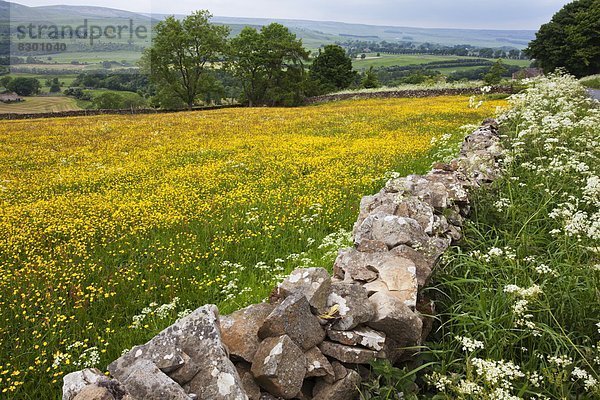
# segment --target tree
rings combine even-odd
[[[40,82],[34,78],[18,77],[8,82],[7,89],[16,93],[21,96],[28,96],[33,95],[38,93],[40,89]]]
[[[251,106],[262,104],[277,105],[287,105],[299,103],[303,95],[304,69],[304,63],[308,58],[308,53],[304,48],[301,41],[285,27],[280,24],[274,23],[261,28],[260,32],[250,27],[245,27],[238,36],[231,40],[229,55],[229,66],[234,76],[240,80],[245,101]]]
[[[495,85],[500,83],[503,75],[507,73],[508,71],[501,59],[498,59],[490,68],[489,72],[484,76],[484,82],[489,85]]]
[[[94,98],[93,103],[94,108],[99,109],[119,109],[124,108],[124,100],[123,96],[119,95],[120,94],[110,92],[106,92],[99,95]]]
[[[337,45],[328,45],[318,55],[313,62],[310,69],[310,78],[315,81],[320,88],[320,92],[324,93],[348,88],[355,81],[356,72],[353,70],[352,61],[343,48]]]
[[[159,92],[172,91],[174,95],[178,97],[191,109],[203,88],[203,80],[209,71],[214,68],[220,62],[226,46],[226,39],[229,33],[229,28],[210,24],[209,21],[212,16],[208,11],[202,10],[193,13],[182,20],[178,20],[171,16],[157,23],[155,27],[155,35],[152,47],[145,52],[142,58],[141,64],[144,70],[150,74],[151,81],[157,86]]]
[[[7,88],[9,83],[12,79],[12,77],[8,76],[2,76],[4,77],[0,78],[0,87],[2,87]]]
[[[600,0],[577,0],[566,5],[554,15],[549,23],[542,25],[536,36],[525,51],[527,55],[536,59],[538,63],[547,73],[561,67],[578,77],[600,73]]]
[[[379,80],[375,72],[374,71],[372,65],[365,73],[365,74],[362,81],[362,86],[367,89],[372,88],[378,88],[380,85]]]

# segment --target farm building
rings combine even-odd
[[[15,93],[14,92],[12,93],[8,93],[0,94],[0,102],[7,103],[12,103],[19,102],[23,101],[23,98],[22,98]]]

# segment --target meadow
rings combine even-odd
[[[131,346],[144,342],[181,315],[205,303],[217,303],[223,314],[266,297],[282,275],[299,266],[331,266],[338,248],[346,244],[362,196],[378,190],[392,171],[404,174],[426,172],[438,149],[432,147],[431,140],[452,132],[458,144],[462,125],[478,123],[504,101],[491,101],[477,109],[468,107],[468,97],[441,97],[435,98],[351,101],[302,108],[228,109],[205,112],[130,116],[107,116],[17,121],[0,125],[0,393],[14,399],[59,398],[63,374],[92,365],[101,368]]]

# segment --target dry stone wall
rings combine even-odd
[[[447,164],[436,164],[426,176],[414,175],[390,180],[379,193],[362,199],[359,216],[353,230],[354,246],[340,251],[333,267],[333,277],[323,268],[296,269],[274,290],[268,302],[253,305],[222,317],[214,305],[203,306],[170,326],[144,345],[135,347],[108,366],[110,377],[92,368],[67,375],[64,379],[63,400],[190,400],[194,399],[241,400],[297,399],[302,400],[351,400],[357,397],[364,366],[377,359],[387,359],[396,364],[415,358],[414,347],[422,344],[432,328],[433,303],[421,294],[441,254],[454,242],[461,238],[463,222],[470,209],[468,190],[491,182],[498,177],[501,149],[496,122],[487,119],[482,126],[465,139],[458,158]]]
[[[304,104],[315,104],[335,101],[355,99],[376,99],[399,98],[417,98],[443,96],[462,95],[476,95],[481,94],[481,88],[451,88],[439,89],[426,88],[422,89],[383,90],[376,91],[362,92],[354,92],[334,94],[329,94],[306,98]],[[512,86],[492,86],[488,93],[501,94],[510,94],[514,93]]]

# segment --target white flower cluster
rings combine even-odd
[[[593,389],[598,385],[598,381],[586,371],[577,367],[575,367],[572,372],[572,380],[582,380],[584,387],[587,391],[591,391]]]
[[[348,247],[352,242],[352,233],[344,229],[341,229],[336,232],[330,234],[326,236],[318,247],[318,249],[327,250],[323,257],[324,258],[335,258],[339,249],[341,248]]]
[[[170,315],[173,310],[175,310],[180,299],[176,297],[169,303],[158,305],[156,302],[150,303],[148,307],[143,308],[140,314],[133,316],[132,321],[130,328],[136,329],[140,329],[144,327],[144,322],[148,316],[152,315],[158,317],[159,319],[163,319]]]
[[[465,337],[456,336],[455,339],[459,342],[460,342],[462,346],[462,350],[466,352],[473,352],[479,349],[484,349],[484,344],[483,342]]]
[[[561,199],[549,215],[563,226],[553,232],[580,239],[596,241],[600,240],[600,140],[598,129],[600,125],[600,108],[594,106],[593,101],[586,96],[584,89],[575,78],[567,75],[555,74],[526,81],[531,86],[522,93],[511,96],[510,102],[511,108],[500,117],[501,121],[508,119],[519,122],[519,133],[513,142],[510,156],[517,161],[525,148],[538,148],[541,154],[531,161],[523,162],[521,166],[544,174],[548,185],[539,188]],[[559,193],[552,185],[552,178],[568,176],[574,187],[562,189]]]
[[[476,374],[484,380],[488,384],[494,387],[500,388],[505,390],[509,390],[513,388],[513,382],[518,379],[526,376],[521,370],[520,367],[509,361],[499,360],[501,361],[478,359],[480,358],[475,358],[471,361],[475,368]]]
[[[522,288],[517,285],[511,285],[513,284],[504,286],[504,292],[507,293],[513,294],[521,298],[516,300],[512,308],[516,318],[515,323],[515,327],[522,327],[530,329],[535,337],[541,334],[532,320],[534,314],[528,313],[529,309],[528,307],[530,300],[543,293],[541,289],[538,285],[534,285],[528,288]]]
[[[516,260],[516,254],[512,248],[508,247],[501,248],[497,247],[492,247],[485,253],[480,252],[482,251],[476,250],[471,252],[470,256],[489,263],[490,262],[495,259],[499,259]]]
[[[504,293],[511,293],[515,294],[520,297],[525,299],[529,298],[533,298],[537,296],[543,292],[538,285],[534,285],[528,288],[522,288],[517,285],[511,285],[513,284],[504,286]]]
[[[89,347],[82,352],[74,363],[75,366],[83,368],[89,368],[96,367],[100,362],[100,353],[97,347]]]

